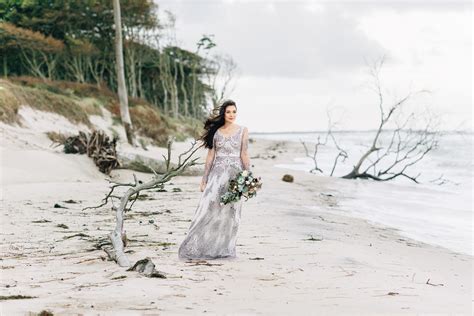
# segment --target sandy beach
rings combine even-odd
[[[148,278],[135,272],[128,272],[108,259],[104,251],[94,249],[94,241],[106,236],[114,228],[115,218],[110,206],[82,211],[82,207],[98,205],[108,190],[106,178],[85,155],[65,155],[55,148],[43,133],[2,124],[1,167],[2,174],[1,263],[1,315],[21,315],[48,310],[57,315],[171,315],[175,314],[246,315],[336,315],[403,314],[472,315],[472,256],[404,237],[394,229],[349,216],[337,209],[341,197],[349,198],[356,185],[355,181],[320,176],[301,171],[288,171],[274,166],[304,155],[304,150],[299,143],[252,138],[249,150],[254,173],[262,178],[263,186],[257,197],[244,203],[237,245],[237,260],[212,260],[200,263],[179,261],[176,251],[184,237],[200,197],[199,184],[201,176],[178,176],[165,186],[166,192],[151,191],[126,214],[125,227],[129,240],[128,255],[132,262],[149,256],[166,278]],[[152,175],[128,170],[114,170],[111,177],[116,181],[133,181],[133,172],[141,180],[149,179]],[[186,142],[174,144],[173,152],[175,156],[189,146]],[[294,175],[294,182],[290,183],[281,180],[285,172]],[[13,295],[32,296],[24,299],[4,299]],[[202,163],[206,153],[203,149],[198,154]]]

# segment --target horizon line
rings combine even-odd
[[[250,134],[300,134],[321,133],[325,133],[328,131],[326,130],[315,130],[311,131],[284,131],[262,132],[250,132]],[[341,133],[354,132],[361,133],[372,132],[376,132],[377,130],[378,129],[356,130],[358,129],[350,130],[352,129],[348,129],[346,130],[340,130],[332,131],[332,133]],[[447,129],[443,130],[439,130],[435,132],[452,133],[469,134],[473,134],[474,132],[473,130],[454,130]],[[393,130],[395,129],[386,129],[381,132],[395,131]],[[421,131],[422,129],[418,130]]]

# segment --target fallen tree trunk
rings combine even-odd
[[[191,158],[194,154],[201,146],[195,147],[196,142],[193,141],[191,148],[179,155],[178,164],[173,167],[170,166],[171,156],[171,149],[172,141],[168,141],[168,153],[167,157],[163,156],[166,162],[167,168],[166,172],[162,174],[155,173],[154,177],[149,181],[145,183],[139,181],[134,174],[134,183],[117,183],[109,180],[112,184],[110,190],[103,200],[103,203],[97,206],[84,208],[83,210],[95,208],[99,208],[106,205],[112,198],[120,198],[120,204],[118,208],[112,207],[116,214],[116,227],[109,235],[113,248],[106,251],[110,258],[117,262],[121,267],[129,267],[131,264],[124,252],[126,237],[126,233],[124,229],[124,213],[126,210],[130,211],[134,203],[138,198],[140,193],[145,190],[160,188],[165,183],[171,180],[172,178],[181,174],[189,167],[195,165],[198,158]],[[128,187],[128,190],[120,197],[113,194],[115,189],[119,187]],[[127,208],[129,202],[132,204]]]

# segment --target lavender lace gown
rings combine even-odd
[[[241,214],[241,209],[243,200],[225,205],[220,205],[220,196],[227,191],[229,180],[242,170],[249,168],[244,166],[240,157],[242,147],[246,149],[248,145],[248,130],[240,125],[235,133],[226,137],[218,130],[214,135],[215,158],[208,174],[203,174],[207,180],[207,184],[202,194],[187,234],[179,248],[178,255],[180,260],[194,259],[236,258],[236,243]]]

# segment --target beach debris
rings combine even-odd
[[[52,221],[45,219],[40,219],[42,220],[37,220],[31,222],[33,223],[47,223]]]
[[[62,201],[65,203],[73,204],[77,204],[80,203],[80,202],[70,199],[68,200]]]
[[[325,218],[320,215],[317,216],[321,219],[321,220],[326,222],[329,223],[333,223],[337,224],[348,225],[348,223],[342,222],[333,221],[325,219]]]
[[[428,281],[427,279],[426,284],[434,286],[444,286],[444,284],[443,283],[435,284],[429,282],[430,280],[430,278],[428,278]]]
[[[257,280],[266,281],[275,281],[280,279],[282,278],[276,275],[272,271],[271,276],[261,277],[256,278]]]
[[[334,207],[338,206],[338,201],[336,197],[332,194],[324,193],[320,193],[321,199],[326,202],[329,207]]]
[[[125,271],[136,271],[146,276],[146,277],[155,278],[165,278],[166,280],[166,276],[161,272],[155,269],[155,265],[149,257],[145,257],[147,258],[139,260],[131,267]]]
[[[13,269],[16,267],[14,266],[0,266],[0,270]],[[7,288],[11,286],[10,285],[6,285]],[[14,286],[16,286],[15,284]]]
[[[421,245],[415,243],[409,242],[407,240],[406,244],[407,246],[412,247],[421,247]]]
[[[294,177],[293,176],[289,174],[285,174],[282,179],[282,181],[287,182],[292,182],[294,181]]]
[[[396,296],[394,295],[399,295],[399,293],[397,292],[388,292],[387,295]]]
[[[210,263],[205,260],[197,259],[189,259],[189,260],[185,262],[190,264],[190,266],[198,266],[202,265],[207,266],[221,266],[224,264],[220,263]]]
[[[169,242],[157,242],[157,244],[156,242],[157,246],[168,247],[174,245],[175,245],[175,243]]]
[[[0,301],[10,300],[27,299],[38,298],[35,296],[17,295],[13,295],[3,296],[4,295],[0,296]]]
[[[147,194],[140,194],[137,198],[137,200],[155,200],[155,198],[151,196],[150,196]]]
[[[68,154],[77,154],[75,153],[81,154],[85,154],[86,152],[86,144],[84,140],[82,140],[80,136],[70,136],[63,143],[64,147],[63,151]]]
[[[71,136],[67,138],[66,139],[63,144],[64,146],[64,152],[68,154],[70,153],[73,154],[77,153],[81,154],[85,154],[87,151],[87,146],[88,138],[86,134],[84,132],[80,131],[78,136]]]
[[[66,207],[65,207],[57,203],[55,203],[53,207],[56,208],[68,208]]]
[[[67,225],[63,224],[60,224],[56,225],[56,227],[65,229],[69,229],[69,227]]]
[[[275,159],[277,156],[273,154],[269,154],[267,153],[265,154],[259,154],[249,157],[252,159],[265,159],[263,160],[271,159]],[[252,166],[253,167],[254,167],[253,163]]]
[[[304,240],[313,241],[321,241],[323,240],[322,236],[321,238],[314,238],[311,234],[310,237],[306,239],[302,239]]]
[[[451,183],[452,184],[457,186],[460,185],[460,182],[458,182],[452,181],[446,178],[444,178],[444,174],[441,174],[438,178],[428,181],[431,183],[433,183],[437,185],[442,185]]]
[[[69,136],[64,143],[64,152],[68,154],[71,153],[86,154],[92,158],[102,173],[109,174],[111,170],[121,166],[117,158],[116,145],[117,139],[115,136],[112,140],[101,130],[95,130],[89,135],[84,132],[80,131],[78,136]]]
[[[82,233],[78,233],[73,235],[63,237],[64,240],[69,239],[75,237],[81,237],[90,238],[90,236],[86,234]]]
[[[264,258],[262,257],[256,257],[252,258],[249,258],[249,260],[264,260]]]
[[[83,260],[77,261],[79,262],[74,262],[74,264],[79,264],[83,263],[88,262],[99,260],[105,261],[104,260],[106,259],[102,257],[95,257],[93,258],[87,258]]]

